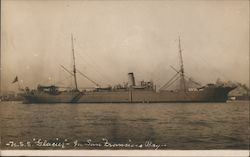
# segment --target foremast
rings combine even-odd
[[[75,90],[78,91],[79,91],[78,88],[77,82],[76,71],[75,56],[74,47],[74,40],[73,42],[74,39],[72,33],[71,35],[72,44],[72,48],[73,62],[73,73],[75,86]]]

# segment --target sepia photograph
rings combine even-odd
[[[249,84],[249,0],[1,0],[1,41],[0,66],[0,156],[33,156],[37,155],[58,156],[162,156],[249,156],[249,127],[250,123]]]

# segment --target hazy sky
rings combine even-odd
[[[102,85],[121,83],[127,81],[127,72],[134,72],[137,81],[152,79],[159,87],[176,73],[169,67],[171,65],[179,69],[178,36],[181,37],[185,70],[187,75],[204,84],[214,82],[218,78],[249,84],[249,1],[245,0],[220,1],[196,0],[151,1],[109,0],[105,1],[49,0],[2,0],[1,11],[1,36],[2,68],[2,79],[3,89],[16,90],[18,84],[10,84],[17,75],[23,86],[29,86],[33,88],[40,84],[51,84],[65,79],[70,76],[59,65],[63,65],[71,70],[72,63],[71,40],[70,35],[73,34],[75,38],[76,63],[79,70]],[[81,87],[94,86],[78,74],[78,80]],[[68,86],[70,81],[65,81],[63,85]]]

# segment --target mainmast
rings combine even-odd
[[[1,56],[2,58],[1,53],[3,52],[0,51],[0,98],[1,100],[2,92],[2,62],[1,61],[2,60]],[[0,47],[1,45],[1,38],[0,40]]]
[[[183,61],[182,52],[180,38],[179,36],[179,47],[180,61],[180,78],[181,76],[180,80],[180,84],[181,90],[185,92],[186,90],[185,78],[183,77],[185,77],[184,72],[184,66]]]
[[[75,90],[78,91],[77,80],[76,75],[76,71],[75,58],[74,47],[74,43],[73,39],[74,41],[73,36],[71,33],[72,46],[73,60],[73,73],[75,85]]]

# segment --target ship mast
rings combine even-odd
[[[179,38],[179,48],[180,62],[180,78],[181,76],[180,81],[180,86],[182,91],[186,92],[186,87],[185,80],[184,76],[185,78],[184,71],[184,67],[182,53],[181,45],[180,36]]]
[[[2,60],[1,56],[2,58],[1,53],[3,52],[0,51],[0,98],[1,100],[2,92],[2,62],[1,61]],[[1,47],[1,43],[0,41],[0,45]],[[1,39],[0,38],[0,40],[1,40]]]
[[[79,91],[78,88],[77,84],[76,71],[75,59],[74,46],[73,36],[71,33],[72,46],[73,60],[73,73],[75,85],[75,90],[78,91]]]

